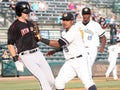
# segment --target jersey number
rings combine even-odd
[[[69,52],[68,48],[65,46],[63,48],[65,52]]]
[[[92,35],[89,35],[88,38],[88,40],[92,40]]]

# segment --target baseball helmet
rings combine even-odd
[[[21,13],[29,14],[32,10],[31,11],[30,6],[28,2],[24,1],[20,1],[16,3],[15,8],[15,12],[17,16],[21,16]]]

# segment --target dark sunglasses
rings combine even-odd
[[[61,19],[64,21],[70,21],[70,19]]]

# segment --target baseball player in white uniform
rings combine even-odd
[[[46,44],[54,47],[61,48],[63,49],[63,51],[66,61],[61,68],[55,81],[56,90],[64,90],[65,86],[66,83],[71,80],[75,77],[78,76],[79,80],[80,78],[81,80],[85,86],[86,89],[89,90],[97,90],[96,87],[95,83],[94,83],[92,78],[90,77],[88,61],[87,57],[88,55],[85,49],[84,43],[82,38],[81,35],[80,31],[73,25],[74,21],[74,17],[73,17],[72,13],[63,13],[61,20],[62,18],[62,24],[65,29],[63,30],[61,38],[57,41],[58,40],[50,40],[42,38],[42,42]]]
[[[86,7],[82,9],[82,13],[83,19],[82,21],[76,23],[75,25],[80,31],[82,35],[82,37],[84,41],[86,49],[87,53],[88,51],[89,56],[90,60],[89,58],[89,63],[91,71],[91,77],[92,75],[92,67],[94,63],[97,56],[98,48],[99,47],[99,50],[101,52],[102,52],[104,51],[104,47],[106,42],[106,39],[104,34],[105,32],[100,25],[100,24],[90,19],[91,17],[91,12],[90,8]],[[99,37],[101,40],[101,44],[100,48],[99,46],[100,44],[100,42]]]
[[[108,52],[109,54],[108,59],[109,65],[107,70],[105,74],[106,78],[108,78],[111,72],[112,72],[114,80],[117,80],[118,79],[117,72],[116,63],[118,55],[119,52],[120,54],[120,42],[115,45],[112,45],[108,47]]]

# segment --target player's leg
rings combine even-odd
[[[117,54],[113,52],[111,53],[110,53],[108,58],[109,64],[108,68],[105,74],[107,79],[108,76],[109,77],[110,74],[116,65],[116,62]]]
[[[40,58],[39,63],[43,62],[42,63],[40,66],[42,69],[47,79],[47,80],[52,88],[54,89],[55,79],[51,69],[48,63],[45,59],[45,58],[41,52],[38,54],[40,54]]]
[[[97,56],[97,47],[89,47],[91,48],[86,48],[86,49],[88,53],[88,57],[89,61],[88,61],[90,69],[91,73],[90,71],[91,78],[92,76],[92,71],[93,65]]]
[[[39,53],[39,51],[32,54],[30,54],[22,55],[20,56],[27,69],[36,77],[37,80],[38,78],[39,84],[41,87],[42,85],[42,90],[53,90],[50,85],[46,77],[44,72],[43,71],[41,67],[41,65],[44,65],[44,63],[42,63],[42,61],[40,57],[41,57]],[[41,60],[41,63],[38,61]]]
[[[113,76],[114,80],[117,80],[118,79],[117,72],[117,66],[115,66],[113,70]]]
[[[84,84],[86,89],[89,90],[93,90],[90,88],[94,88],[94,90],[97,90],[94,82],[90,74],[90,69],[89,71],[90,68],[89,67],[88,60],[86,60],[86,54],[85,57],[78,58],[76,62],[78,63],[78,65],[76,64],[75,66],[77,74],[79,78],[79,80],[80,78],[83,84]],[[83,68],[84,68],[84,69],[83,70]]]
[[[71,60],[67,61],[66,60],[65,65],[64,63],[60,70],[57,77],[56,78],[55,82],[56,90],[64,90],[65,86],[66,83],[71,80],[76,76],[76,74],[74,70],[71,66],[72,63],[69,61]],[[72,58],[72,60],[73,60],[73,59]]]
[[[90,58],[91,62],[90,63],[91,67],[93,67],[93,65],[96,59],[97,55],[97,49],[98,51],[97,47],[90,47],[90,54],[91,60]]]
[[[96,86],[94,85],[90,87],[89,86],[88,90],[97,90]]]

